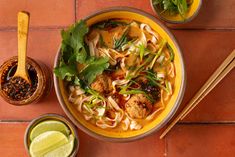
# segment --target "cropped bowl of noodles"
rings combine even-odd
[[[104,10],[91,15],[84,19],[79,21],[67,29],[62,31],[62,43],[55,59],[54,80],[56,93],[62,108],[75,125],[88,134],[96,138],[104,140],[122,142],[135,140],[146,136],[163,127],[170,119],[173,116],[181,102],[184,93],[185,85],[185,73],[183,60],[180,48],[172,34],[160,22],[150,15],[142,11],[135,9],[123,7],[117,7]]]

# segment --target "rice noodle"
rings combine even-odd
[[[98,113],[97,117],[98,116],[103,116],[105,112],[105,108],[98,108],[96,110]]]
[[[130,81],[128,80],[124,79],[122,80],[118,80],[112,81],[113,93],[117,92],[116,91],[116,87],[118,84],[118,86],[126,84]]]
[[[146,121],[147,119],[148,121],[153,119],[157,113],[158,113],[164,109],[163,105],[162,107],[161,107],[156,110],[151,114],[146,117]]]
[[[113,108],[117,111],[122,111],[122,110],[118,105],[113,99],[110,95],[108,98],[108,100],[111,104]]]
[[[76,98],[77,97],[73,97],[75,96],[71,93],[68,98],[69,101],[71,102],[75,102]]]
[[[156,52],[157,50],[156,45],[153,44],[153,43],[149,43],[148,42],[147,47],[151,52]]]
[[[98,52],[99,56],[107,57],[105,56],[109,57],[109,63],[112,65],[116,65],[117,63],[116,59],[111,56],[108,49],[104,48],[98,48]]]
[[[161,72],[159,72],[158,74],[157,72],[157,77],[160,78],[164,79],[165,77],[165,73]]]
[[[141,45],[143,45],[145,48],[147,45],[147,40],[145,35],[143,31],[141,33],[141,38],[138,40],[134,42],[135,47],[136,48],[132,50],[135,50],[137,53],[139,50],[137,47]]]
[[[85,114],[84,116],[85,120],[90,121],[88,120],[92,119],[92,116],[91,115],[87,115]]]
[[[159,57],[156,61],[156,62],[161,63],[162,63],[165,57],[162,55],[160,56]]]
[[[78,103],[78,109],[81,113],[82,112],[82,108],[83,104],[85,101],[89,101],[92,97],[93,96],[88,96],[84,98]]]
[[[96,125],[104,129],[107,128],[112,128],[116,127],[119,122],[121,122],[123,115],[123,114],[119,112],[115,112],[115,118],[113,119],[107,118],[109,117],[100,118],[96,123]],[[111,122],[112,125],[108,124]]]
[[[86,41],[87,45],[88,44],[90,52],[90,56],[97,56],[96,52],[97,50],[97,45],[99,41],[100,35],[99,33],[96,33],[95,37],[91,40],[89,41],[87,38]]]
[[[133,130],[138,130],[142,128],[143,127],[134,120],[132,120],[130,124],[130,129]]]
[[[160,92],[161,94],[161,102],[164,107],[165,105],[164,101],[165,101],[163,97],[164,95],[164,90],[162,88]]]
[[[122,95],[124,96],[124,98],[126,101],[130,99],[131,95],[129,93],[128,95],[126,94]]]
[[[122,125],[122,129],[126,131],[127,130],[128,130],[130,123],[130,119],[127,117],[121,122],[125,125]]]
[[[176,77],[175,76],[175,70],[174,65],[171,61],[170,65],[170,69],[168,71],[168,75],[172,78]]]
[[[122,58],[121,61],[120,66],[123,71],[126,71],[125,60],[125,58]]]
[[[91,113],[89,114],[94,115],[94,111],[90,108],[85,105],[82,105],[83,108],[87,111],[89,112],[87,113]]]
[[[77,96],[85,93],[85,91],[84,90],[79,87],[81,86],[75,86],[75,93]]]
[[[115,122],[110,125],[106,123],[103,119],[98,119],[100,120],[97,120],[95,124],[99,127],[104,129],[109,128],[115,128],[117,126],[117,122]]]
[[[160,39],[158,38],[160,38],[158,34],[153,31],[149,25],[143,23],[141,24],[140,25],[140,29],[144,30],[144,29],[152,35],[158,40]],[[153,43],[154,43],[154,42],[153,41]]]

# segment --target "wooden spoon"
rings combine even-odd
[[[20,77],[27,81],[30,85],[31,83],[31,81],[29,77],[27,68],[26,63],[26,59],[27,41],[28,32],[29,22],[29,14],[25,12],[19,12],[18,15],[18,63],[16,72],[13,77]]]

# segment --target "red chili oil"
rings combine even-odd
[[[4,75],[2,75],[2,88],[5,94],[11,99],[17,101],[19,101],[27,99],[31,96],[32,96],[34,92],[35,92],[37,87],[38,81],[37,73],[33,66],[27,64],[28,73],[31,81],[31,83],[30,85],[27,81],[20,77],[13,77],[16,71],[17,67],[17,62],[14,62],[9,68],[4,71]]]

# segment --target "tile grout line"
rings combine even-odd
[[[174,27],[176,28],[168,26],[166,27],[172,30],[186,30],[184,31],[190,30],[195,31],[193,30],[207,31],[235,31],[235,28],[195,28],[197,27],[193,28],[188,27],[190,28],[178,28]]]
[[[58,30],[63,29],[69,27],[67,26],[50,26],[52,27],[46,26],[35,26],[31,27],[28,29],[33,31],[37,30],[35,31],[40,30]],[[9,31],[17,31],[17,27],[14,27],[10,26],[8,27],[3,27],[1,28],[0,26],[0,32]]]
[[[234,29],[200,29],[184,28],[181,29],[168,27],[167,28],[174,31],[205,31],[218,32],[222,31],[229,32],[233,32],[235,31],[235,27]],[[54,30],[67,28],[69,25],[65,26],[32,26],[28,29],[31,30]],[[15,26],[7,26],[5,27],[0,27],[0,32],[3,31],[17,31],[17,27]],[[75,16],[74,20],[76,23],[77,17],[77,11],[76,7],[77,3],[77,0],[75,0]]]
[[[32,120],[0,120],[0,124],[3,123],[21,123],[30,122]]]
[[[224,125],[222,124],[229,125],[235,125],[235,121],[216,121],[208,122],[210,121],[205,121],[203,122],[178,122],[177,125],[217,125],[221,124]]]
[[[76,22],[77,18],[77,0],[74,0],[75,7],[74,10],[75,8],[75,13],[74,18],[75,16],[74,22]]]

